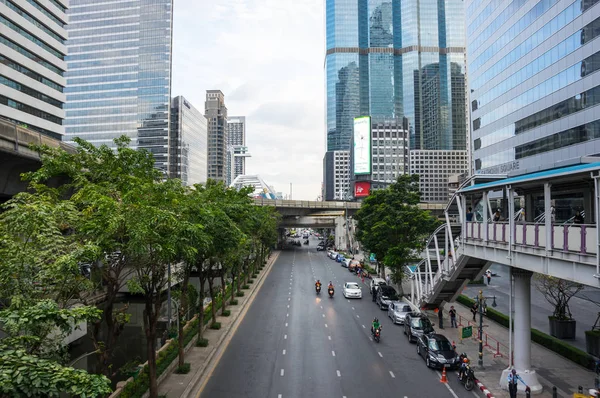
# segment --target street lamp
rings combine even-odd
[[[486,312],[487,307],[486,300],[489,298],[493,298],[492,306],[497,307],[495,294],[493,297],[487,297],[483,295],[483,291],[479,289],[479,293],[476,299],[478,307],[479,317],[478,337],[479,343],[479,352],[478,365],[483,368],[483,316]]]

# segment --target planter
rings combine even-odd
[[[562,339],[575,339],[576,335],[576,320],[560,320],[549,316],[550,335],[557,338]]]
[[[600,331],[585,331],[586,343],[586,352],[596,357],[600,357]]]

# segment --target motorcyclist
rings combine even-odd
[[[377,317],[376,317],[373,319],[371,331],[374,335],[375,330],[379,329],[380,327],[380,323]]]
[[[459,372],[459,379],[461,382],[463,377],[466,373],[466,371],[469,365],[469,360],[466,356],[466,354],[464,354],[460,356],[462,356],[464,355],[463,359],[463,363],[460,365]]]
[[[334,287],[331,281],[329,281],[328,290],[330,289],[334,289]]]
[[[317,280],[316,284],[315,282],[315,287],[321,287],[322,284],[321,284],[320,280]]]

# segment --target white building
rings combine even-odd
[[[388,185],[396,181],[397,177],[409,172],[409,139],[407,131],[403,129],[401,120],[395,119],[388,120],[373,120],[371,124],[372,138],[372,172],[371,176],[372,184],[372,189],[384,188]]]
[[[66,12],[68,5],[67,0],[14,0],[0,2],[0,76],[0,117],[4,118],[29,129],[60,140],[64,134],[63,121],[65,114],[63,108],[66,98],[63,90],[66,85],[64,74],[67,69],[65,58],[67,51],[65,43],[67,38],[66,26],[67,22]]]
[[[236,177],[230,186],[238,190],[250,186],[254,188],[254,192],[250,194],[254,197],[262,197],[268,199],[277,199],[278,193],[270,186],[258,175],[241,175]]]

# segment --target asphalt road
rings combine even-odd
[[[326,252],[315,252],[316,240],[311,240],[311,245],[282,252],[205,386],[201,397],[261,397],[285,398],[292,397],[437,397],[470,398],[482,396],[479,390],[467,392],[457,380],[454,372],[448,372],[449,383],[440,383],[440,372],[427,368],[423,359],[416,354],[416,345],[408,343],[401,326],[393,325],[385,311],[381,311],[371,300],[367,286],[363,286],[363,299],[345,300],[342,294],[342,284],[347,281],[357,281],[357,277],[326,256]],[[370,339],[370,322],[377,315],[383,324],[381,343],[377,344]],[[326,286],[331,279],[336,288],[335,298],[328,298]],[[317,278],[323,283],[323,291],[318,297],[313,288]]]
[[[600,311],[600,289],[590,287],[586,287],[573,298],[572,298],[569,304],[573,317],[577,322],[576,339],[564,341],[585,351],[586,350],[585,339],[585,331],[591,329]],[[510,292],[509,275],[509,267],[498,264],[494,264],[490,268],[493,272],[497,273],[497,277],[492,277],[490,286],[487,285],[487,281],[484,277],[486,284],[485,286],[470,286],[466,288],[464,294],[470,297],[475,297],[479,290],[483,290],[484,296],[489,297],[487,301],[489,307],[493,301],[491,297],[496,296],[497,307],[495,309],[505,314],[509,314],[509,296]],[[532,278],[531,295],[531,327],[549,334],[549,325],[548,316],[552,314],[553,308],[536,288]]]

